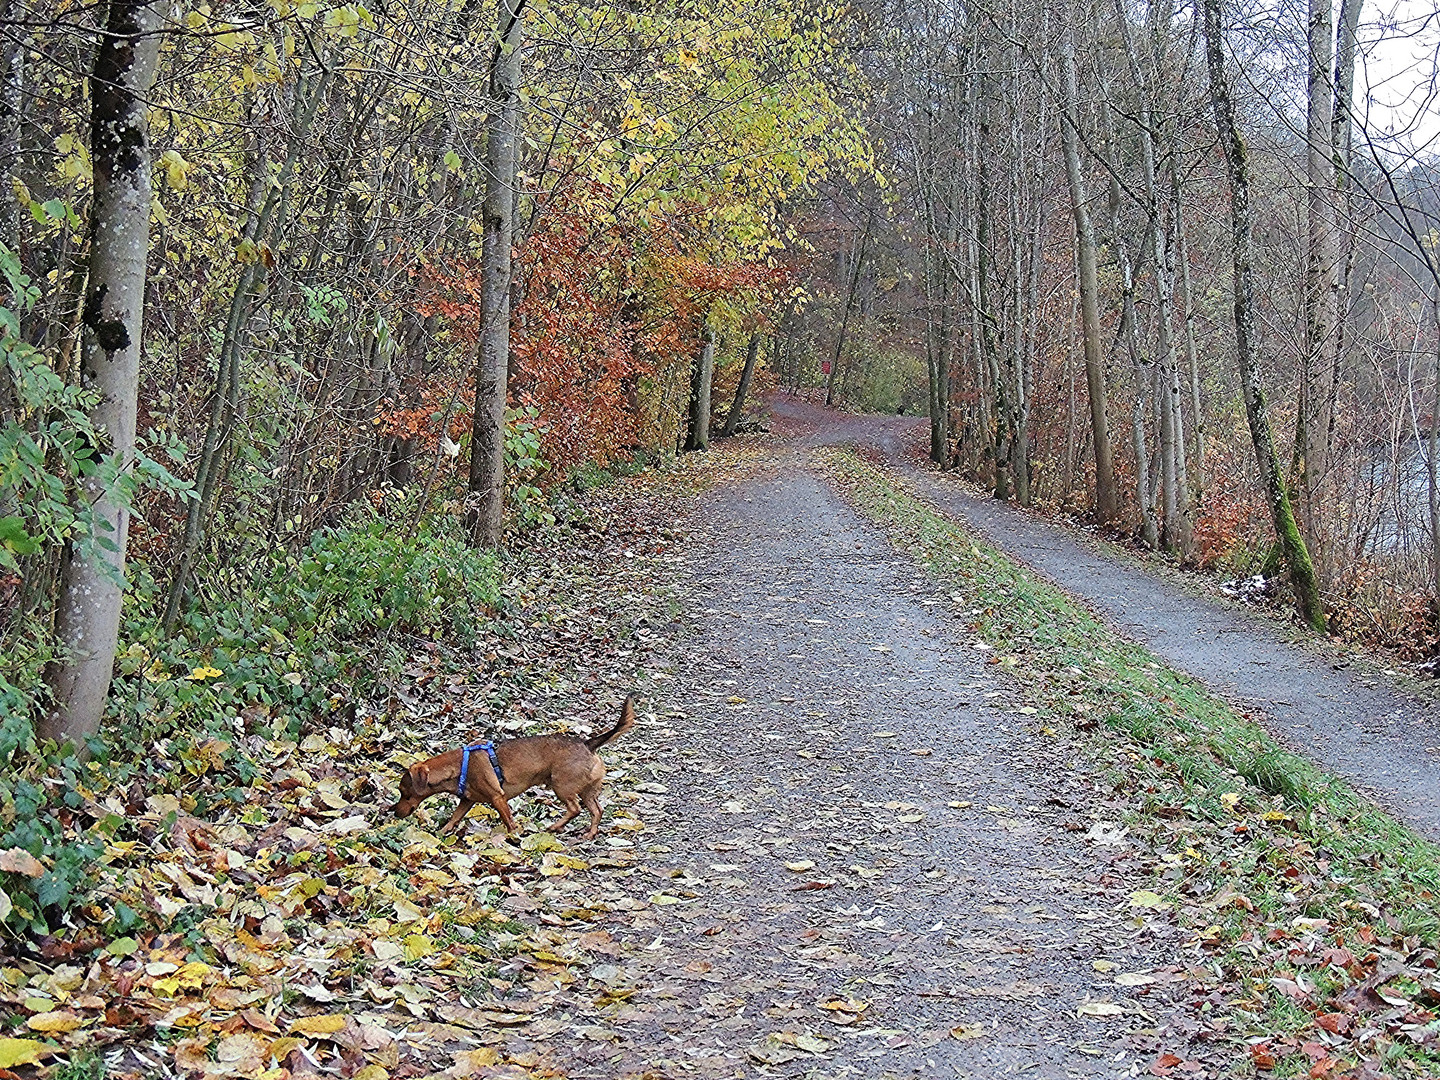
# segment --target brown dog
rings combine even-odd
[[[459,804],[440,832],[456,828],[476,802],[487,802],[497,810],[506,829],[513,834],[516,826],[507,800],[535,786],[545,784],[565,803],[565,815],[548,829],[556,834],[579,815],[582,804],[592,818],[584,839],[596,837],[602,812],[598,797],[606,770],[596,751],[610,741],[635,727],[633,694],[624,701],[619,722],[614,727],[587,740],[565,735],[536,736],[478,744],[448,752],[401,770],[400,797],[393,811],[398,818],[408,817],[424,799],[439,793],[459,794]]]

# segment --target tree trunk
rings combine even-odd
[[[1065,96],[1061,127],[1066,169],[1074,216],[1084,354],[1096,472],[1096,519],[1102,525],[1111,523],[1118,517],[1119,509],[1107,414],[1108,396],[1101,336],[1096,244],[1078,151],[1078,85],[1072,32],[1067,28],[1062,41]]]
[[[94,183],[90,267],[84,321],[87,327],[81,381],[101,396],[91,418],[108,433],[111,451],[127,470],[134,462],[139,368],[151,207],[151,162],[146,101],[158,67],[160,11],[146,0],[111,0],[91,77],[91,153]],[[99,729],[110,685],[120,621],[129,515],[127,507],[110,502],[94,480],[84,483],[79,493],[102,531],[94,548],[66,552],[56,615],[56,636],[64,654],[45,673],[55,707],[38,722],[38,737],[79,744]]]
[[[1202,501],[1205,480],[1204,469],[1204,418],[1198,358],[1194,329],[1195,317],[1192,292],[1187,234],[1184,224],[1182,198],[1177,159],[1180,155],[1172,153],[1170,162],[1172,211],[1179,268],[1178,278],[1186,360],[1192,409],[1192,444],[1190,462],[1193,473],[1191,487],[1193,503],[1197,513]]]
[[[744,408],[758,358],[760,345],[760,335],[756,333],[751,336],[747,349],[746,359],[736,391],[721,432],[721,437],[728,437],[733,435],[743,414]]]
[[[702,330],[702,346],[693,370],[688,431],[685,446],[686,451],[699,451],[708,449],[710,439],[711,385],[713,378],[715,347],[715,332],[707,323]]]
[[[826,407],[834,407],[834,387],[843,353],[850,315],[858,289],[860,269],[864,259],[866,245],[874,217],[873,210],[867,216],[866,225],[857,244],[855,261],[851,271],[847,296],[830,371],[826,381]]]
[[[1102,102],[1102,116],[1111,176],[1108,202],[1111,230],[1121,281],[1122,306],[1121,333],[1130,360],[1135,383],[1131,409],[1132,440],[1136,463],[1136,492],[1141,518],[1141,539],[1148,549],[1157,550],[1159,545],[1159,530],[1155,502],[1155,489],[1150,477],[1150,460],[1146,429],[1144,400],[1150,376],[1140,346],[1132,259],[1121,229],[1121,191],[1119,183],[1120,165],[1113,124],[1110,119],[1108,105]]]
[[[1304,320],[1295,453],[1299,518],[1309,550],[1321,553],[1321,529],[1315,519],[1328,462],[1333,341],[1337,323],[1336,198],[1333,65],[1334,51],[1332,0],[1309,0],[1307,135],[1308,224],[1303,295]]]
[[[1226,165],[1232,201],[1233,301],[1237,356],[1248,423],[1277,538],[1300,613],[1309,626],[1323,633],[1327,625],[1310,556],[1295,520],[1273,442],[1267,406],[1253,350],[1254,322],[1254,289],[1247,150],[1239,133],[1222,49],[1221,0],[1201,0],[1213,108]]]
[[[490,70],[491,109],[486,122],[486,188],[484,200],[481,269],[481,327],[475,386],[469,480],[470,501],[469,524],[472,542],[480,548],[499,548],[503,533],[505,407],[509,358],[511,264],[523,30],[522,15],[525,0],[500,0],[496,43]]]
[[[1173,249],[1164,216],[1165,200],[1161,198],[1157,157],[1156,115],[1152,102],[1164,68],[1163,35],[1172,18],[1167,3],[1150,9],[1153,82],[1148,78],[1135,49],[1123,0],[1117,0],[1116,13],[1126,56],[1137,90],[1139,105],[1138,122],[1142,163],[1143,192],[1154,261],[1153,286],[1156,307],[1157,349],[1159,360],[1157,404],[1160,436],[1160,476],[1163,489],[1162,538],[1165,546],[1189,557],[1191,546],[1190,514],[1177,353],[1173,336]]]

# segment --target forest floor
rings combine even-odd
[[[855,442],[894,459],[909,425],[810,414],[780,418],[783,432],[724,440],[708,453],[590,492],[545,535],[510,557],[503,615],[473,652],[422,642],[387,700],[359,702],[353,726],[315,727],[297,742],[254,734],[244,740],[256,773],[225,808],[194,818],[194,793],[235,780],[176,770],[174,788],[88,792],[83,815],[125,818],[135,837],[107,847],[101,905],[126,901],[169,924],[102,944],[81,935],[0,967],[0,997],[15,1014],[0,1037],[0,1077],[133,1080],[158,1076],[279,1080],[805,1078],[1325,1077],[1349,1080],[1435,1076],[1440,1060],[1436,849],[1364,805],[1299,789],[1261,731],[947,520],[915,494],[921,481],[828,443]],[[546,798],[516,799],[522,835],[508,839],[478,810],[466,836],[438,837],[451,805],[440,797],[401,823],[391,819],[395,769],[478,733],[588,729],[605,723],[628,689],[641,695],[638,729],[606,749],[605,825],[594,842],[539,831],[557,812]]]
[[[915,450],[923,435],[913,418],[837,414],[783,394],[771,402],[776,413],[816,444],[849,443],[874,448],[888,463],[902,468],[926,498],[1014,558],[1019,559],[1105,618],[1123,637],[1135,641],[1261,721],[1283,743],[1341,775],[1407,824],[1433,839],[1440,840],[1440,697],[1401,686],[1393,676],[1319,641],[1291,621],[1287,623],[1164,580],[1129,560],[1112,557],[1090,536],[987,497],[959,478],[926,467]]]

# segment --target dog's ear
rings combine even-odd
[[[427,789],[430,787],[428,767],[422,764],[414,767],[413,772],[417,788],[422,789]]]

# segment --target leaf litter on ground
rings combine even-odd
[[[0,1078],[102,1056],[110,1078],[173,1075],[209,1078],[338,1076],[358,1080],[430,1076],[552,1077],[546,1041],[588,1023],[555,1013],[556,996],[570,987],[582,990],[594,1025],[633,997],[611,933],[590,926],[601,915],[636,911],[694,894],[615,895],[615,886],[644,867],[635,839],[664,804],[642,738],[608,748],[603,835],[592,844],[538,830],[559,814],[544,796],[520,809],[522,836],[508,840],[487,808],[476,808],[464,837],[442,839],[435,831],[450,809],[432,802],[406,822],[391,819],[397,768],[483,733],[586,732],[608,722],[625,692],[649,700],[670,676],[666,658],[683,572],[683,536],[675,525],[700,489],[750,469],[750,439],[735,439],[726,452],[697,456],[586,493],[560,522],[524,538],[506,565],[503,610],[471,651],[437,641],[414,640],[402,678],[376,699],[335,702],[351,723],[312,722],[297,741],[241,732],[235,737],[251,779],[164,766],[167,747],[152,748],[169,786],[96,787],[83,790],[70,829],[106,835],[97,889],[72,932],[0,955],[0,999],[15,1017],[12,1036],[0,1040]],[[45,871],[18,848],[0,855],[8,871]],[[142,915],[126,933],[107,934],[122,906]]]

